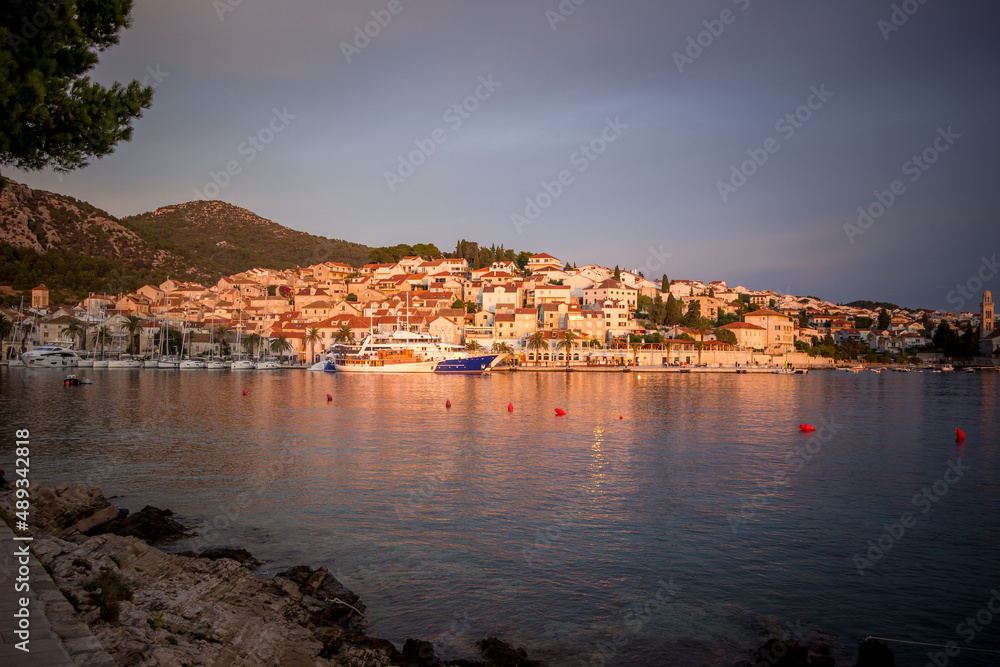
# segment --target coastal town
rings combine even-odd
[[[404,256],[395,261],[359,266],[330,262],[283,270],[257,268],[227,276],[210,285],[169,279],[121,294],[92,294],[73,306],[49,303],[49,290],[43,283],[23,295],[23,307],[3,309],[3,360],[11,359],[48,341],[69,341],[81,355],[150,358],[168,352],[193,358],[274,357],[281,363],[313,364],[335,348],[361,344],[372,333],[425,332],[443,343],[505,354],[509,364],[538,368],[629,366],[730,367],[761,366],[828,367],[859,360],[940,363],[950,359],[942,339],[976,336],[981,359],[995,359],[1000,348],[990,291],[983,294],[979,312],[915,311],[869,303],[843,306],[816,298],[729,285],[725,282],[646,277],[642,272],[589,264],[578,267],[547,253],[520,256],[473,269],[465,258]],[[9,298],[17,294],[8,287],[0,287]]]

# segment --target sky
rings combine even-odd
[[[156,86],[152,105],[135,124],[133,140],[90,166],[70,174],[9,172],[18,182],[84,199],[120,217],[200,198],[224,200],[294,229],[375,246],[427,242],[452,252],[458,238],[553,255],[564,261],[640,269],[649,277],[711,280],[844,302],[862,298],[941,310],[977,310],[982,288],[1000,292],[1000,190],[996,183],[1000,138],[1000,43],[995,33],[1000,7],[985,0],[864,0],[779,2],[759,0],[507,0],[489,3],[463,0],[293,0],[136,0],[132,23],[91,74],[103,84],[136,79]]]

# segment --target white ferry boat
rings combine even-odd
[[[442,343],[438,337],[425,332],[396,331],[391,334],[375,334],[368,337],[356,352],[336,355],[326,368],[342,372],[393,373],[457,373],[486,372],[493,368],[506,355],[494,353],[472,354],[459,345]]]

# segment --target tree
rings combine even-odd
[[[704,346],[704,342],[700,341],[695,342],[695,347],[698,353],[698,365],[701,366],[702,352]]]
[[[132,80],[126,87],[116,82],[109,89],[94,82],[85,74],[97,65],[99,52],[119,42],[118,32],[129,25],[132,0],[109,0],[98,2],[76,0],[6,1],[0,9],[0,83],[0,165],[10,165],[23,170],[38,170],[51,166],[62,172],[86,166],[92,159],[111,154],[118,142],[131,140],[131,122],[151,105],[153,88]],[[6,184],[0,176],[0,190]]]
[[[697,322],[701,317],[701,305],[699,300],[692,300],[689,304],[687,313],[685,314],[684,319],[688,326],[695,326]]]
[[[230,353],[230,347],[228,341],[228,337],[231,331],[228,325],[224,323],[219,323],[214,330],[214,335],[220,340],[220,349],[222,356],[228,356]]]
[[[466,344],[466,350],[473,352],[479,352],[482,348],[481,344],[475,340],[469,340]]]
[[[312,363],[314,356],[314,352],[315,344],[321,340],[321,334],[318,327],[310,327],[307,331],[302,341],[309,346],[310,352],[309,363]]]
[[[574,345],[574,341],[579,337],[577,335],[568,331],[565,333],[557,344],[557,349],[564,349],[566,353],[566,366],[570,367],[571,355]]]
[[[337,342],[346,342],[354,340],[354,336],[350,326],[345,324],[340,327],[334,334],[334,340]]]
[[[460,298],[456,298],[450,306],[454,309],[465,309],[466,306],[464,301]]]
[[[101,356],[103,359],[104,347],[111,335],[110,327],[106,325],[103,325],[98,328],[96,335],[96,341],[100,348]]]
[[[357,295],[353,293],[349,293],[346,298],[345,300],[348,302],[356,302],[359,300],[358,299]]]
[[[284,354],[292,349],[292,345],[285,334],[280,334],[275,338],[271,339],[269,347],[271,351],[278,354],[280,362],[283,363],[284,359]]]
[[[737,340],[736,336],[732,330],[723,328],[715,328],[714,333],[717,340],[723,343],[731,345],[737,345]]]
[[[667,274],[663,274],[661,281],[661,292],[669,292],[669,286],[670,286]]]
[[[263,342],[263,337],[257,333],[251,333],[244,337],[243,336],[242,344],[244,351],[248,350],[251,352],[251,356],[258,356],[260,347]]]
[[[84,328],[82,322],[75,318],[71,318],[67,323],[67,324],[61,331],[62,333],[68,335],[75,343],[84,332]],[[86,350],[86,339],[84,335],[82,349]]]
[[[567,272],[572,271],[573,268],[571,264],[567,261],[565,265],[563,270]]]
[[[642,348],[642,342],[639,341],[629,342],[629,347],[632,351],[633,355],[633,361],[634,365],[638,365],[637,355],[639,350]]]
[[[649,320],[656,326],[662,325],[666,317],[667,308],[662,298],[661,294],[657,294],[654,298],[649,308]]]
[[[873,324],[872,318],[868,317],[860,316],[854,317],[854,324],[855,328],[863,330],[868,330],[872,328]]]
[[[667,299],[666,306],[665,323],[669,326],[675,326],[681,323],[682,315],[683,302],[679,301],[671,294],[669,294]]]
[[[880,330],[884,330],[888,329],[891,325],[891,316],[884,308],[879,311],[877,323],[877,328]]]
[[[2,348],[2,344],[11,334],[13,330],[13,323],[11,319],[7,317],[4,313],[0,312],[0,348]]]
[[[537,366],[540,359],[540,353],[542,349],[548,349],[548,344],[545,338],[545,333],[539,331],[530,336],[527,342],[527,348],[535,353],[535,365]]]
[[[614,279],[618,282],[621,278],[621,273],[620,269],[618,265],[616,265],[614,271]]]
[[[708,295],[707,296],[711,298],[715,298],[715,295],[714,288],[710,287],[708,291]]]
[[[140,354],[140,347],[139,335],[141,331],[142,321],[138,316],[132,315],[127,315],[118,329],[129,336],[129,346],[127,350],[129,354]]]

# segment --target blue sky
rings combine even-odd
[[[646,272],[809,294],[843,302],[863,298],[951,310],[945,296],[1000,251],[1000,192],[995,183],[1000,135],[1000,43],[994,37],[1000,10],[988,2],[926,0],[779,3],[756,0],[479,2],[407,0],[265,2],[261,0],[139,0],[119,45],[105,52],[93,76],[104,83],[136,79],[156,83],[153,105],[136,124],[133,141],[85,169],[59,177],[49,172],[11,173],[15,181],[79,197],[122,217],[203,196],[236,204],[297,230],[374,245],[431,242],[448,251],[459,238],[552,254],[573,262],[645,268]],[[877,213],[892,198],[881,215],[858,227],[858,206]],[[985,287],[1000,293],[1000,277]],[[933,164],[911,162],[925,153]]]

